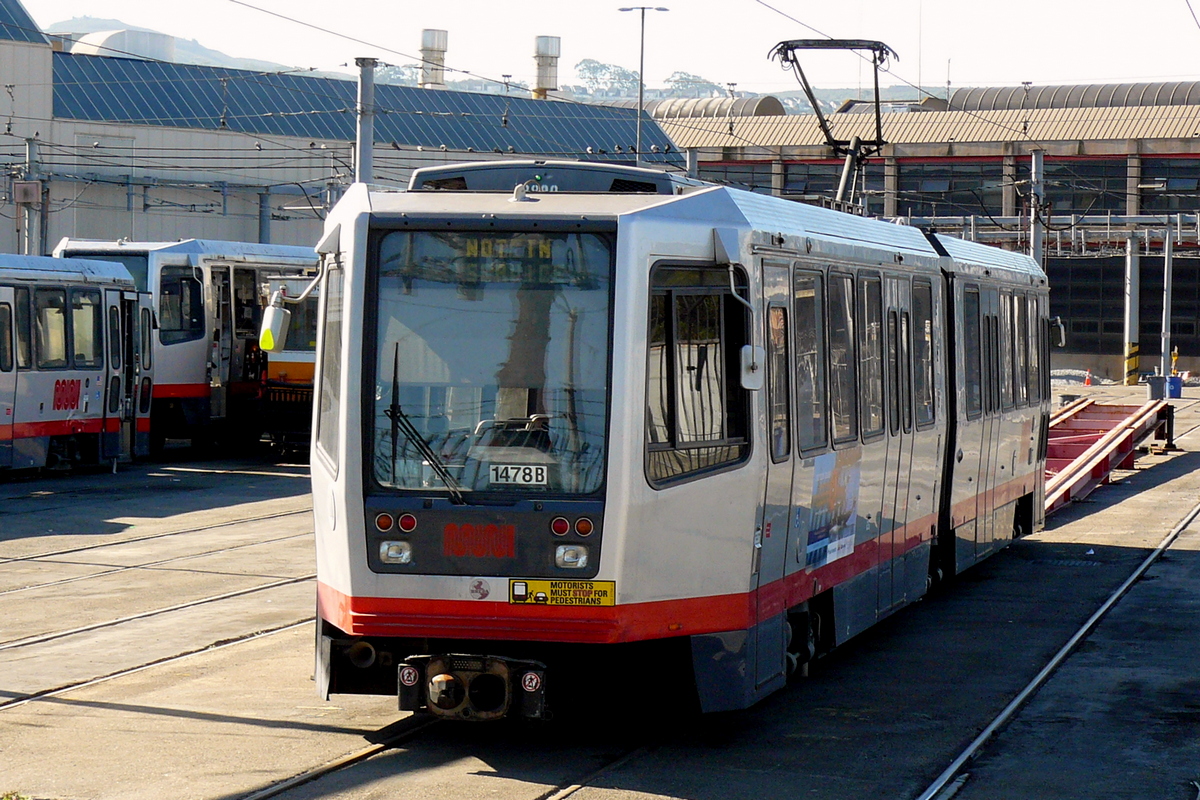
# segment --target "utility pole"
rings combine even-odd
[[[1043,195],[1044,153],[1040,150],[1033,150],[1032,154],[1030,192],[1030,255],[1037,263],[1039,267],[1044,267],[1044,226],[1042,217]]]
[[[1164,276],[1161,348],[1161,375],[1168,376],[1172,375],[1171,364],[1171,331],[1172,309],[1173,255],[1173,230],[1169,227],[1165,230],[1164,239]]]
[[[1137,385],[1139,376],[1139,356],[1138,349],[1140,297],[1139,285],[1140,281],[1139,233],[1131,230],[1127,243],[1124,296],[1125,302],[1124,340],[1125,344],[1125,372],[1124,381],[1125,385]]]
[[[373,124],[375,112],[374,87],[374,73],[377,62],[375,58],[356,58],[355,63],[360,69],[358,88],[356,150],[355,168],[355,182],[370,183],[373,178],[373,145],[374,139]]]

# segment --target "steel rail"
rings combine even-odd
[[[1107,599],[1061,648],[1050,661],[934,781],[915,800],[932,800],[955,779],[961,769],[1049,678],[1075,649],[1084,638],[1088,636],[1113,607],[1163,554],[1179,536],[1200,514],[1200,503],[1197,503],[1176,525],[1155,549]]]
[[[160,538],[204,531],[246,523],[275,519],[288,516],[312,513],[312,506],[296,510],[241,518],[212,524],[137,536],[123,539],[21,556],[6,557],[0,556],[0,565],[17,562],[35,560],[55,556],[71,554],[124,544],[140,542]]]
[[[265,539],[184,555],[138,564],[103,569],[98,572],[7,589],[0,590],[0,597],[22,592],[74,583],[134,570],[154,568],[183,561],[227,553],[246,548],[276,543],[308,537],[314,532],[310,531],[269,539]]]
[[[314,580],[317,574],[311,573],[306,575],[289,578],[182,603],[167,607],[146,611],[120,618],[34,636],[0,643],[0,651],[8,650],[40,644],[78,634],[115,626],[129,622],[250,594],[271,589]]]
[[[156,667],[178,662],[200,654],[212,652],[279,633],[286,632],[312,623],[316,617],[308,617],[298,621],[216,642],[209,645],[151,661],[134,667],[127,668],[102,676],[41,691],[18,698],[0,702],[0,712],[42,700],[59,696],[68,692],[89,687],[134,674]]]

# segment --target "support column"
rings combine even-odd
[[[1002,216],[1013,217],[1017,216],[1016,188],[1017,174],[1016,157],[1011,155],[1007,155],[1002,158]]]
[[[1124,340],[1125,344],[1125,385],[1137,385],[1139,376],[1139,355],[1138,351],[1140,298],[1139,284],[1140,278],[1140,265],[1139,238],[1138,232],[1130,232],[1127,242],[1125,284],[1124,290],[1125,310]]]
[[[269,190],[265,189],[259,195],[258,236],[258,240],[260,244],[271,244],[271,214],[270,195]]]
[[[373,58],[356,58],[355,63],[360,69],[357,110],[357,125],[355,171],[355,182],[370,183],[373,178],[373,123],[375,111],[374,90],[374,73],[377,61]]]
[[[1137,154],[1127,155],[1126,205],[1126,215],[1135,216],[1140,214],[1140,191],[1139,187],[1141,183],[1142,169],[1141,157]]]
[[[1173,241],[1174,233],[1171,228],[1167,228],[1164,233],[1164,278],[1161,347],[1161,375],[1168,376],[1172,374],[1171,353],[1172,292],[1173,270]]]

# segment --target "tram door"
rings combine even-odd
[[[763,400],[766,404],[767,446],[768,454],[763,516],[756,542],[757,564],[757,685],[761,686],[785,675],[786,631],[786,595],[784,589],[784,577],[792,497],[793,472],[791,411],[790,366],[791,352],[790,271],[786,262],[763,262],[764,294],[763,300],[767,370]]]
[[[227,413],[228,394],[230,377],[230,369],[233,351],[233,317],[231,303],[231,279],[229,266],[217,267],[213,266],[211,270],[210,286],[212,302],[210,306],[212,318],[209,365],[210,369],[211,413],[214,419],[223,419]]]
[[[129,327],[134,366],[130,387],[136,385],[136,404],[131,403],[134,433],[133,442],[133,454],[138,457],[149,456],[151,446],[150,427],[154,378],[154,343],[157,339],[155,332],[158,326],[154,311],[152,295],[147,292],[123,292],[123,307],[127,309],[127,317],[130,321]]]
[[[910,322],[911,306],[910,285],[906,279],[888,277],[884,282],[885,392],[887,448],[880,544],[878,608],[881,613],[904,601],[905,574],[904,561],[909,490],[912,469],[913,433],[910,356],[911,348]]]
[[[133,404],[132,397],[134,381],[134,347],[129,308],[122,290],[105,290],[105,320],[107,343],[107,362],[102,441],[102,458],[128,460],[132,455],[134,433],[132,413]]]
[[[17,373],[15,361],[15,331],[16,313],[13,288],[9,287],[0,287],[0,467],[12,467],[12,445],[14,426]]]

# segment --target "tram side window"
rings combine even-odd
[[[1039,312],[1037,297],[1031,295],[1028,299],[1028,340],[1029,369],[1027,374],[1029,402],[1037,402],[1041,396],[1041,345],[1043,338],[1041,314]]]
[[[1013,296],[1014,340],[1014,379],[1015,401],[1018,405],[1024,405],[1028,398],[1027,372],[1028,326],[1027,303],[1025,296],[1019,294]]]
[[[159,309],[160,338],[163,344],[173,344],[203,338],[205,331],[203,288],[200,282],[195,278],[191,267],[181,266],[164,266],[161,273]]]
[[[856,362],[854,350],[854,295],[852,278],[847,275],[832,274],[829,279],[828,308],[830,379],[830,412],[832,420],[834,441],[839,443],[855,439],[858,435],[857,398],[856,393]]]
[[[983,412],[983,393],[981,363],[980,297],[978,289],[968,289],[964,292],[963,315],[963,328],[964,332],[963,347],[964,359],[965,405],[968,418],[978,417]]]
[[[932,287],[929,283],[915,282],[913,288],[913,309],[912,307],[914,369],[913,374],[913,393],[916,406],[916,421],[919,429],[935,421],[933,357]]]
[[[29,369],[32,365],[32,326],[30,316],[30,292],[28,288],[16,288],[15,293],[16,347],[16,360],[18,369]]]
[[[71,324],[75,369],[103,367],[103,317],[100,292],[93,290],[71,290]]]
[[[861,395],[860,410],[863,437],[867,438],[882,432],[884,424],[883,395],[883,359],[882,302],[881,281],[877,278],[859,278],[859,386]],[[895,332],[893,327],[892,338],[894,348]],[[893,420],[899,415],[893,409]],[[894,391],[892,402],[896,402]]]
[[[648,350],[648,478],[657,483],[738,462],[748,454],[746,393],[738,381],[740,349],[747,341],[744,308],[730,296],[727,270],[659,267],[653,275]]]
[[[67,310],[65,289],[39,289],[34,291],[34,307],[37,368],[42,369],[63,369],[69,367],[67,340]]]
[[[0,304],[0,372],[11,372],[14,366],[13,351],[12,318],[13,320],[12,309],[8,303]]]
[[[823,315],[824,301],[821,274],[796,271],[793,285],[794,303],[796,352],[796,382],[798,429],[798,443],[801,450],[806,451],[825,446],[827,439],[825,416],[825,329]]]
[[[343,318],[343,295],[344,273],[340,268],[328,271],[324,288],[325,296],[323,334],[319,370],[319,400],[320,404],[317,421],[317,446],[337,469],[338,464],[337,445],[340,431],[339,422],[340,405],[341,353]]]
[[[1000,329],[999,333],[1000,343],[1000,394],[1001,406],[1006,409],[1012,408],[1014,404],[1013,367],[1013,359],[1012,355],[1013,341],[1012,295],[1008,293],[1001,293],[1000,298]]]
[[[791,451],[789,385],[790,363],[789,365],[787,311],[782,306],[773,306],[769,308],[768,325],[768,350],[770,421],[772,458],[777,463],[786,459]]]
[[[122,351],[121,328],[121,318],[119,306],[109,306],[108,315],[109,357],[113,369],[119,369],[121,365]]]

